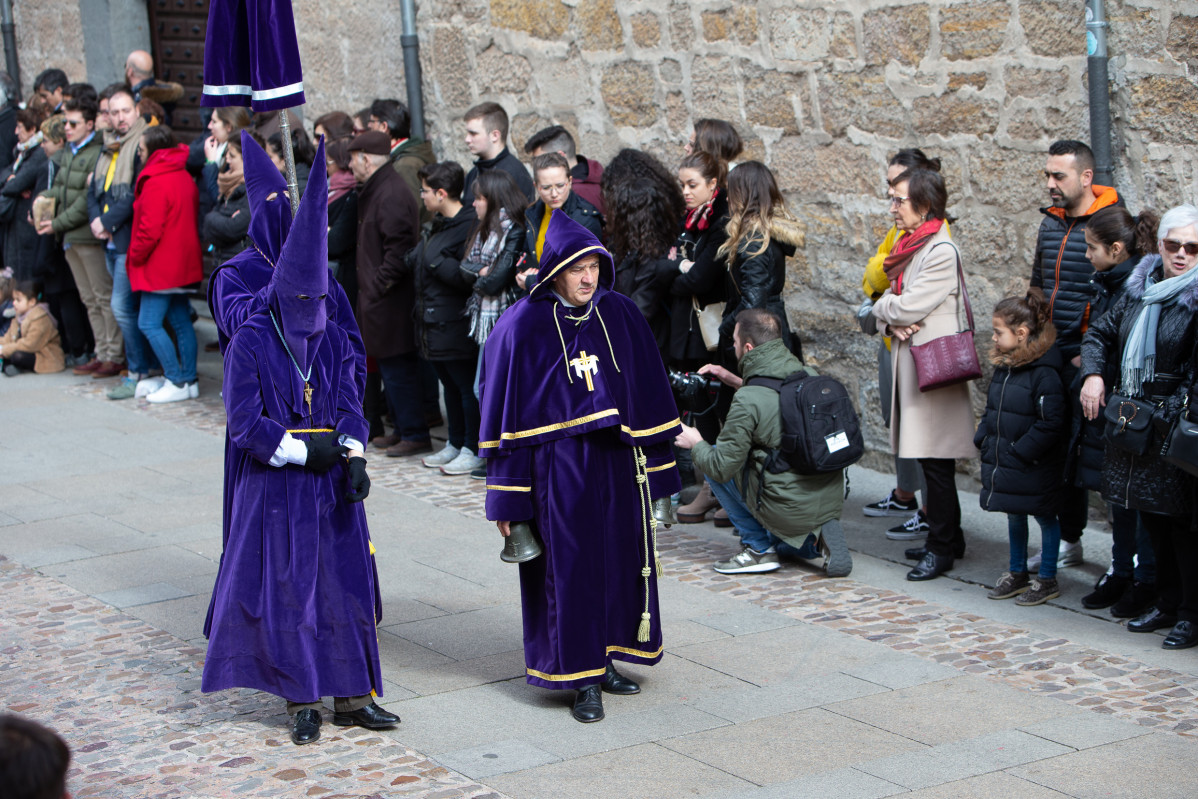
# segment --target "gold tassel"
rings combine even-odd
[[[659,576],[662,574],[662,565],[660,559],[660,554],[655,551],[654,554],[655,561],[656,571]]]
[[[647,612],[641,613],[641,620],[638,629],[637,640],[642,643],[650,641],[650,624],[651,614]]]

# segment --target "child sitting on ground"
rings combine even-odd
[[[1005,571],[987,597],[998,600],[1019,596],[1016,605],[1039,605],[1060,595],[1056,575],[1061,529],[1056,510],[1062,485],[1069,428],[1068,405],[1060,372],[1064,360],[1055,344],[1056,333],[1050,318],[1050,309],[1040,290],[1033,289],[1026,297],[1009,297],[999,302],[994,311],[991,361],[996,367],[989,389],[986,410],[973,440],[981,452],[982,491],[979,498],[982,509],[1007,513],[1010,548],[1009,570]],[[1042,533],[1042,553],[1037,580],[1029,579],[1027,560],[1029,514],[1035,517]]]
[[[15,376],[21,372],[51,373],[61,371],[65,368],[65,360],[57,325],[46,306],[41,303],[42,289],[40,282],[32,280],[21,280],[16,283],[12,295],[13,307],[16,313],[14,320],[0,342],[0,358],[3,362],[3,373],[8,376]]]

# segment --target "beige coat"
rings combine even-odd
[[[0,341],[0,357],[19,351],[35,353],[34,372],[39,373],[48,373],[62,371],[66,366],[59,333],[52,317],[44,304],[38,303],[28,311],[20,322],[14,318],[5,336]]]
[[[921,327],[913,338],[904,342],[892,338],[891,356],[894,373],[892,388],[891,446],[899,457],[952,459],[977,457],[978,453],[973,443],[975,424],[966,383],[921,393],[910,347],[957,332],[966,324],[958,280],[956,247],[943,227],[913,258],[904,273],[901,296],[888,291],[873,306],[873,313],[884,325],[899,327],[917,324]]]

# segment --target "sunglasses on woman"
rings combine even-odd
[[[1193,241],[1184,243],[1173,239],[1164,239],[1161,243],[1162,248],[1170,255],[1176,254],[1179,250],[1184,249],[1186,255],[1192,257],[1198,254],[1198,242]]]

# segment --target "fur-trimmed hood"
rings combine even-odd
[[[795,247],[802,247],[805,243],[805,233],[801,224],[796,220],[775,216],[770,219],[770,238]]]
[[[1150,275],[1159,280],[1161,276],[1158,271],[1163,275],[1163,261],[1160,255],[1147,255],[1140,260],[1127,280],[1126,289],[1129,295],[1134,299],[1138,300],[1142,298],[1147,288],[1147,280]],[[1177,299],[1182,304],[1192,313],[1198,310],[1198,278],[1180,294]]]
[[[1009,353],[1002,353],[992,346],[990,357],[991,363],[999,368],[1017,369],[1043,361],[1043,365],[1050,366],[1059,371],[1063,365],[1063,359],[1058,349],[1053,348],[1057,337],[1055,327],[1049,324],[1044,329],[1039,336],[1027,340],[1019,347]]]
[[[179,101],[184,95],[184,87],[180,84],[173,82],[163,82],[157,81],[139,88],[139,96],[162,105]]]

